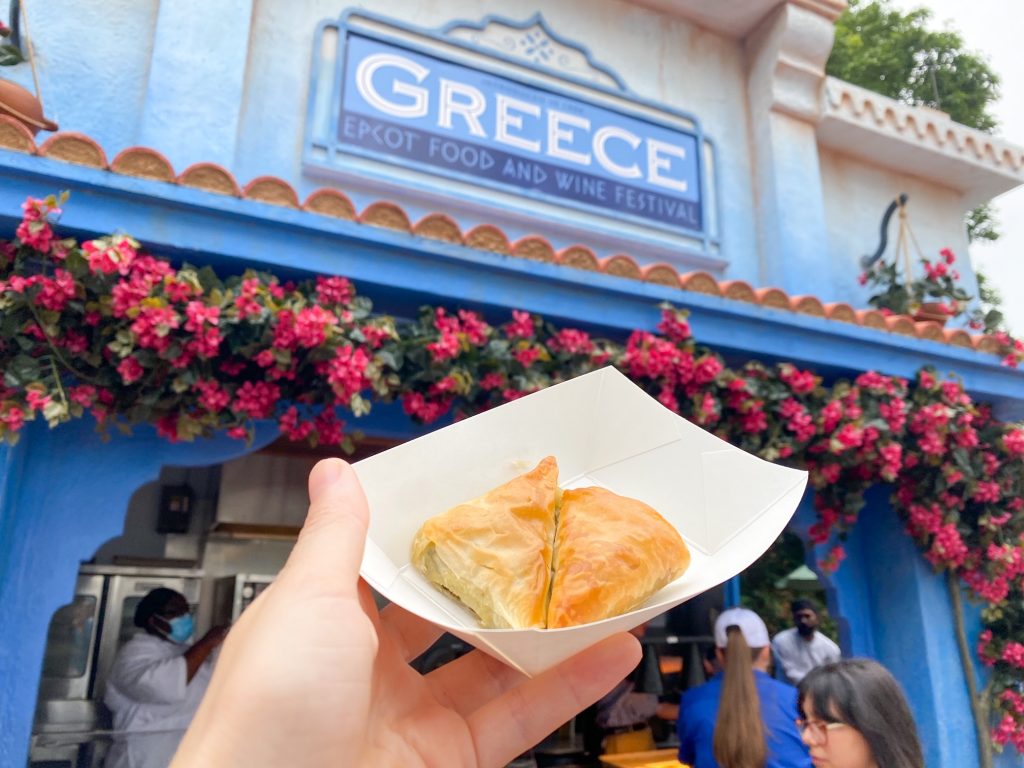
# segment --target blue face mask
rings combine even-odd
[[[193,618],[191,614],[185,614],[168,620],[170,631],[167,635],[168,639],[176,643],[182,644],[186,642],[191,638],[194,628]]]

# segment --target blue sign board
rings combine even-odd
[[[404,166],[428,167],[432,172],[541,196],[555,202],[615,212],[689,232],[703,231],[698,137],[693,133],[386,42],[350,32],[345,49],[343,88],[337,134],[340,144]]]

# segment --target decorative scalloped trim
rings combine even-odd
[[[57,133],[48,138],[38,150],[39,154],[53,159],[74,164],[103,169],[109,169],[106,154],[97,142],[82,133],[66,131]]]
[[[230,196],[241,197],[241,191],[233,175],[223,167],[214,163],[200,162],[190,166],[178,176],[177,181],[181,185],[205,190],[214,193]]]
[[[302,205],[302,209],[312,213],[353,221],[357,219],[356,209],[350,199],[344,193],[332,188],[321,188],[311,193]]]
[[[173,167],[169,160],[162,154],[152,149],[145,147],[131,147],[123,150],[115,157],[110,166],[110,170],[119,174],[171,183],[175,182],[175,175]]]
[[[36,154],[36,145],[33,135],[23,123],[7,115],[0,114],[0,148],[16,151],[28,154]]]
[[[953,149],[958,153],[1017,174],[1024,174],[1024,150],[982,132],[952,121],[946,114],[929,108],[908,106],[886,97],[830,76],[825,87],[827,108],[834,112],[843,113],[861,122],[871,122],[877,127],[891,129],[922,144],[926,143],[943,150]]]
[[[294,189],[285,180],[272,176],[261,176],[250,181],[243,189],[243,196],[247,198],[270,204],[296,209],[300,207],[297,195]]]
[[[212,192],[298,208],[313,214],[351,220],[485,251],[558,264],[569,268],[603,273],[792,312],[798,312],[998,355],[1002,346],[994,336],[972,335],[962,329],[944,329],[931,322],[916,322],[908,316],[886,316],[874,309],[856,310],[846,303],[823,304],[816,296],[789,297],[782,289],[767,287],[755,289],[743,280],[719,281],[706,272],[698,271],[680,276],[672,265],[654,263],[641,268],[632,257],[620,253],[601,260],[587,245],[571,245],[556,254],[549,241],[540,235],[524,236],[513,246],[501,228],[482,223],[463,233],[454,219],[444,213],[430,213],[411,226],[406,211],[391,201],[376,201],[358,214],[349,197],[335,188],[323,188],[313,191],[300,206],[293,187],[280,178],[268,176],[254,178],[242,190],[229,170],[212,163],[195,163],[176,177],[169,161],[157,151],[142,146],[124,149],[109,166],[102,148],[87,136],[74,132],[58,132],[40,146],[19,121],[0,115],[0,148],[41,155],[57,160],[88,165],[119,174],[180,184]],[[988,142],[978,154],[998,163],[1000,157],[1016,169],[1024,167],[1024,152],[1014,152],[981,134]],[[874,116],[874,99],[890,101],[867,92],[860,108]],[[978,148],[974,136],[969,136],[955,146]],[[896,123],[896,110],[890,107],[881,119]],[[958,140],[954,129],[945,133],[945,140]],[[925,132],[938,140],[938,130],[930,126]],[[850,92],[846,98],[851,101],[856,87],[843,83]],[[908,119],[907,124],[917,129],[917,123]]]

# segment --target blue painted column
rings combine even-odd
[[[109,442],[102,442],[91,420],[83,419],[52,430],[38,420],[27,427],[18,446],[0,451],[0,629],[0,766],[25,766],[48,627],[53,612],[71,599],[80,562],[90,557],[103,542],[121,533],[130,498],[140,486],[158,478],[161,467],[210,465],[234,459],[269,442],[278,434],[273,424],[260,424],[254,446],[247,448],[244,442],[221,437],[189,444],[170,444],[149,427],[137,427],[132,438],[113,433]]]
[[[835,574],[824,579],[831,613],[840,620],[843,655],[874,657],[891,671],[906,692],[922,741],[927,767],[964,768],[978,765],[976,736],[967,687],[957,647],[953,611],[944,575],[933,573],[888,502],[889,488],[879,487],[872,490],[859,521],[845,545],[847,557]],[[809,498],[793,523],[802,535],[814,518]],[[812,549],[812,569],[832,545]]]
[[[241,112],[244,104],[244,89],[254,0],[176,0],[159,4],[144,108],[141,112],[138,143],[144,146],[158,148],[179,172],[192,163],[203,161],[213,162],[232,168]]]
[[[831,281],[831,267],[827,249],[828,235],[815,128],[820,115],[819,101],[825,63],[832,46],[836,8],[823,4],[791,3],[778,6],[747,39],[746,46],[751,63],[748,87],[750,138],[754,162],[756,204],[760,242],[760,284],[777,286],[792,294],[819,294]]]

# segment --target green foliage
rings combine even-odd
[[[980,54],[967,50],[963,39],[957,31],[949,29],[938,31],[928,28],[932,15],[927,8],[919,8],[905,13],[892,7],[890,0],[852,0],[836,24],[835,43],[827,67],[827,73],[911,105],[937,108],[949,114],[957,122],[984,131],[992,131],[998,124],[988,108],[999,96],[999,78]]]
[[[1000,236],[990,202],[977,207],[967,214],[966,223],[968,238],[971,243],[979,241],[996,241]]]

